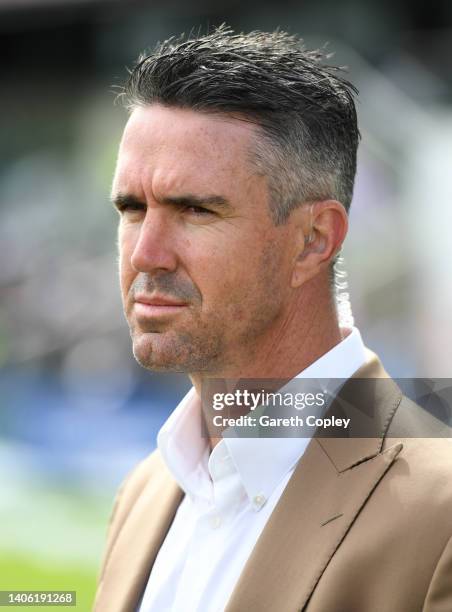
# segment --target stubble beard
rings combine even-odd
[[[226,309],[221,311],[221,316],[216,311],[203,321],[199,311],[192,311],[191,329],[177,329],[177,324],[172,328],[164,328],[160,331],[142,331],[129,318],[129,324],[135,358],[142,367],[154,371],[193,374],[201,373],[221,377],[224,371],[238,371],[240,364],[246,364],[257,358],[262,345],[261,341],[278,319],[281,312],[280,286],[274,281],[279,278],[280,260],[269,242],[263,250],[257,283],[245,293],[238,291],[231,298]]]
[[[222,338],[218,335],[203,334],[199,335],[192,332],[173,329],[160,332],[143,332],[131,329],[131,335],[133,343],[133,354],[138,363],[146,369],[163,372],[174,372],[190,374],[200,372],[212,372],[221,366],[221,358],[224,353]]]

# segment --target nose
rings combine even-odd
[[[131,265],[137,272],[154,273],[159,270],[166,271],[174,271],[177,266],[177,257],[175,249],[176,240],[174,223],[165,215],[163,211],[148,208],[144,219],[138,232],[137,240],[134,246],[131,258]]]

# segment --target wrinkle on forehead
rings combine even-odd
[[[148,152],[154,154],[165,148],[177,146],[181,151],[190,151],[196,155],[208,153],[213,155],[221,145],[223,153],[230,151],[230,156],[235,156],[239,152],[245,153],[246,145],[250,143],[257,130],[256,125],[233,117],[222,114],[201,112],[192,110],[172,107],[157,105],[136,108],[132,113],[126,126],[121,145],[121,149],[135,148],[138,144],[144,151],[148,148]]]
[[[250,162],[250,149],[253,145],[257,128],[254,124],[228,116],[157,105],[135,108],[128,122],[121,143],[113,191],[132,192],[140,198],[151,194],[156,199],[184,192],[218,192],[233,197],[238,188],[247,188],[258,178]]]

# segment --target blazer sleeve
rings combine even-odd
[[[441,555],[434,572],[427,593],[422,612],[452,612],[452,536],[448,541]]]

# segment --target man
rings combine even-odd
[[[146,369],[187,372],[194,386],[158,433],[158,450],[136,468],[121,487],[112,517],[95,606],[97,612],[160,611],[296,612],[439,612],[452,611],[452,499],[450,439],[419,439],[422,411],[408,400],[386,374],[376,356],[365,349],[357,329],[340,328],[330,273],[347,232],[347,214],[352,196],[359,133],[351,85],[334,68],[325,66],[321,52],[307,52],[298,40],[282,32],[235,35],[224,27],[194,40],[168,41],[137,63],[124,94],[131,113],[121,143],[111,197],[119,212],[120,287],[136,358]],[[210,418],[200,401],[203,388],[211,379],[350,379],[340,392],[345,404],[372,415],[370,428],[356,437],[227,438],[220,435],[201,436],[200,424]],[[357,391],[349,389],[352,380],[365,382]],[[430,432],[436,424],[427,418]]]

